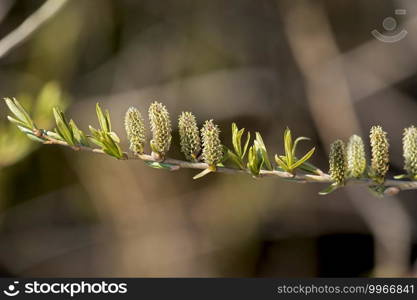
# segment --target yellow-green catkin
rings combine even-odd
[[[218,126],[214,124],[213,120],[207,120],[204,124],[201,130],[202,140],[203,145],[202,156],[204,162],[211,166],[215,166],[222,161],[223,153],[223,148],[219,137],[220,133]]]
[[[389,168],[389,145],[386,132],[384,132],[381,126],[373,126],[370,131],[370,140],[372,156],[371,167],[371,175],[376,183],[383,184],[385,176]]]
[[[182,112],[178,120],[178,126],[179,130],[181,151],[185,156],[187,160],[192,161],[196,161],[197,157],[201,150],[201,143],[199,131],[196,120],[195,116],[190,112]]]
[[[125,115],[125,127],[127,135],[130,145],[129,147],[132,152],[136,154],[143,154],[144,150],[145,140],[146,142],[144,122],[141,114],[138,109],[134,107],[130,107],[127,111]]]
[[[366,169],[366,163],[365,150],[363,141],[361,137],[357,135],[350,136],[347,146],[347,168],[348,172],[347,173],[349,177],[360,178],[364,173]]]
[[[171,123],[168,111],[164,105],[158,102],[155,102],[150,105],[149,110],[149,118],[152,135],[152,139],[150,143],[153,152],[158,155],[163,159],[170,148],[172,138],[172,134]]]
[[[415,179],[417,174],[417,128],[414,126],[404,129],[403,138],[403,150],[404,164],[404,168],[407,172],[409,176]]]
[[[329,164],[330,168],[329,172],[331,177],[335,183],[339,185],[343,185],[345,181],[347,166],[345,143],[341,140],[335,140],[331,145],[329,157]]]

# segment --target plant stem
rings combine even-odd
[[[323,172],[319,169],[317,169],[317,175],[307,174],[292,174],[284,171],[274,170],[260,170],[260,173],[258,177],[277,177],[300,183],[333,183],[330,175]],[[210,166],[206,163],[185,161],[169,158],[159,160],[151,155],[146,154],[130,155],[124,151],[124,160],[142,160],[148,162],[162,162],[173,166],[172,170],[187,169],[206,169]],[[403,190],[412,190],[417,189],[417,181],[386,180],[383,184],[386,188],[384,192],[385,195],[394,195]],[[41,130],[40,137],[45,140],[44,144],[53,145],[59,145],[71,148],[75,151],[86,151],[101,154],[105,154],[101,149],[88,147],[89,146],[71,146],[64,141],[58,140],[51,137]],[[222,167],[218,166],[215,172],[233,174],[239,174],[237,173],[252,175],[248,169],[241,169]],[[368,186],[376,185],[370,178],[352,178],[346,180],[346,184],[362,184]]]

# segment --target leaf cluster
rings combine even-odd
[[[305,164],[310,157],[314,154],[315,146],[310,150],[299,160],[296,156],[296,149],[299,142],[303,140],[311,140],[306,137],[297,137],[293,143],[291,131],[288,127],[284,132],[284,155],[275,155],[275,160],[278,165],[285,171],[289,173],[293,174],[296,169],[300,167],[307,171],[312,171],[315,169],[310,166]]]
[[[90,138],[91,142],[92,142],[101,148],[105,153],[118,159],[124,158],[124,155],[119,145],[120,140],[116,133],[112,129],[109,112],[107,109],[104,113],[98,103],[96,105],[96,112],[100,127],[99,129],[94,128],[90,124],[89,129],[92,134]]]

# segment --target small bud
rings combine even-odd
[[[150,124],[152,135],[152,139],[150,143],[153,151],[162,158],[166,156],[165,155],[169,150],[171,142],[172,137],[171,132],[171,124],[169,114],[165,106],[159,102],[155,102],[150,105],[149,110],[149,116]]]
[[[139,110],[134,107],[130,107],[127,111],[125,117],[125,127],[128,139],[130,143],[130,149],[133,153],[138,154],[143,154],[144,150],[145,140],[145,132],[144,123],[143,119]]]
[[[356,178],[360,178],[365,171],[366,167],[366,162],[364,144],[362,138],[357,135],[352,135],[349,140],[347,147],[347,160],[348,176]]]
[[[414,178],[417,174],[417,128],[414,126],[404,129],[403,140],[403,150],[404,164],[404,168],[410,176]]]
[[[196,159],[201,150],[201,144],[199,132],[197,125],[195,116],[190,112],[181,112],[183,113],[179,116],[178,125],[180,137],[181,152],[183,152],[187,160],[192,161],[196,161]]]
[[[209,164],[210,166],[214,166],[221,162],[223,155],[223,148],[219,137],[220,131],[218,128],[218,126],[213,123],[213,120],[209,120],[205,122],[201,131],[203,146],[202,156],[205,163]]]
[[[346,151],[344,142],[341,140],[335,140],[331,145],[329,160],[330,169],[329,172],[332,179],[339,185],[343,185],[345,180],[346,170],[347,166],[346,157]]]
[[[375,181],[375,182],[380,184],[383,183],[386,174],[389,168],[389,144],[387,138],[387,133],[383,131],[381,126],[373,126],[370,131],[370,139],[372,156],[371,167],[371,174]]]

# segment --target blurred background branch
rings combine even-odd
[[[20,25],[6,36],[0,40],[0,59],[16,47],[23,43],[45,23],[55,15],[69,0],[47,0],[37,11],[32,14]]]

